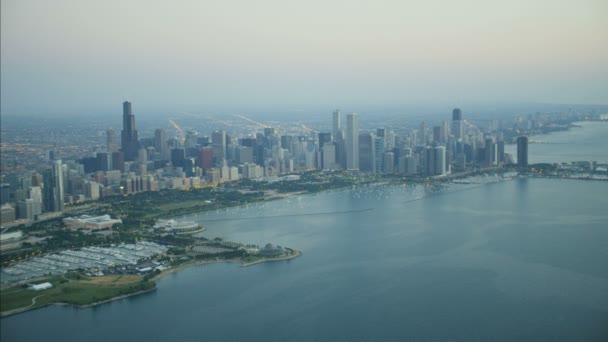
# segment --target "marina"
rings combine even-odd
[[[7,284],[36,278],[49,275],[61,275],[73,270],[93,270],[98,273],[112,267],[117,267],[127,265],[136,265],[141,261],[166,253],[167,247],[153,242],[141,241],[134,244],[124,244],[114,245],[107,247],[85,247],[78,250],[67,250],[56,253],[35,257],[29,260],[2,269],[2,275],[1,282],[3,286]]]

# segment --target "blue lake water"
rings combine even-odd
[[[86,309],[54,306],[1,319],[0,340],[5,341],[286,341],[380,341],[384,340],[441,341],[608,341],[608,182],[519,178],[514,180],[484,185],[447,185],[435,190],[417,186],[376,186],[308,195],[243,207],[191,215],[185,218],[201,221],[209,229],[202,235],[249,243],[263,244],[270,242],[300,249],[304,255],[294,260],[261,264],[244,268],[235,263],[219,263],[187,269],[161,279],[155,292]]]

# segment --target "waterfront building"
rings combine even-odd
[[[492,138],[490,137],[485,140],[484,159],[484,164],[486,167],[490,167],[495,165],[496,157],[496,149],[495,144]]]
[[[258,250],[258,254],[264,256],[278,256],[286,253],[286,252],[282,247],[276,246],[271,245],[273,244],[268,243],[262,248]]]
[[[517,163],[518,167],[524,168],[528,166],[528,138],[525,136],[521,136],[517,138]]]
[[[390,152],[385,152],[383,155],[383,172],[390,174],[390,173],[394,173],[395,170],[394,163],[395,156],[394,153],[389,151]]]
[[[435,175],[445,175],[447,170],[446,165],[446,151],[445,146],[435,146],[434,149],[434,169]]]
[[[399,158],[399,173],[407,175],[413,175],[417,173],[417,160],[415,157],[411,156],[403,156]]]
[[[373,172],[375,168],[375,163],[374,140],[374,135],[370,133],[359,133],[359,170],[367,172]]]
[[[161,220],[163,219],[157,221],[153,227],[155,229],[171,232],[177,234],[184,234],[193,233],[199,231],[203,229],[200,225],[194,222],[180,222],[173,219],[165,220]]]
[[[497,163],[499,166],[503,164],[505,161],[505,141],[501,139],[499,140],[498,140],[496,145],[497,147]]]
[[[386,149],[386,143],[384,135],[384,130],[382,130],[381,135],[373,137],[373,158],[374,162],[372,171],[379,172],[383,171],[383,156]]]

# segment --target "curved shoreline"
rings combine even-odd
[[[275,258],[265,258],[248,263],[243,262],[241,259],[229,259],[213,260],[193,261],[184,263],[173,268],[170,268],[151,278],[148,280],[156,284],[153,288],[119,296],[84,305],[79,305],[61,302],[44,304],[45,305],[35,306],[35,299],[45,295],[42,294],[33,298],[33,303],[27,306],[0,313],[0,318],[2,318],[30,311],[39,309],[54,305],[63,306],[70,306],[82,309],[89,308],[126,298],[146,293],[152,292],[157,290],[156,281],[170,274],[195,266],[201,266],[213,263],[240,262],[242,267],[247,267],[266,262],[290,260],[298,257],[302,255],[301,251],[292,248],[293,254]]]
[[[279,257],[275,258],[266,258],[247,263],[243,262],[242,263],[241,267],[247,267],[261,263],[278,261],[289,260],[296,258],[302,255],[301,251],[293,249],[293,253],[289,255]]]
[[[80,309],[84,309],[111,302],[129,297],[130,297],[158,290],[154,286],[153,288],[136,292],[115,297],[85,305],[80,305],[60,302],[54,303],[48,303],[43,305],[37,306],[33,306],[35,302],[28,306],[15,309],[0,313],[0,318],[3,318],[25,312],[39,309],[54,305],[61,306],[69,306],[74,307]],[[35,299],[44,295],[33,297]]]

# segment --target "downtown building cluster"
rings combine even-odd
[[[12,194],[13,205],[3,205],[2,210],[2,223],[17,219],[34,220],[44,213],[60,213],[66,204],[112,196],[165,189],[186,189],[214,185],[241,179],[276,180],[279,175],[312,170],[349,170],[362,172],[427,177],[436,177],[477,168],[490,168],[513,162],[504,151],[505,141],[496,130],[482,130],[464,120],[461,109],[453,109],[451,121],[444,121],[429,129],[423,121],[417,129],[412,129],[400,136],[388,128],[361,129],[359,113],[351,113],[343,116],[339,109],[333,112],[331,129],[326,132],[309,131],[299,135],[282,134],[275,128],[265,127],[254,135],[243,137],[230,136],[225,130],[214,130],[209,136],[200,136],[194,131],[188,131],[176,138],[168,139],[165,129],[156,129],[153,137],[139,139],[130,102],[123,102],[123,128],[119,137],[112,128],[106,131],[106,148],[93,156],[63,161],[50,154],[50,166],[41,173],[31,172],[22,175],[17,188]],[[518,162],[523,166],[527,165],[527,138],[518,139]],[[2,189],[2,204],[9,202],[9,189]]]

